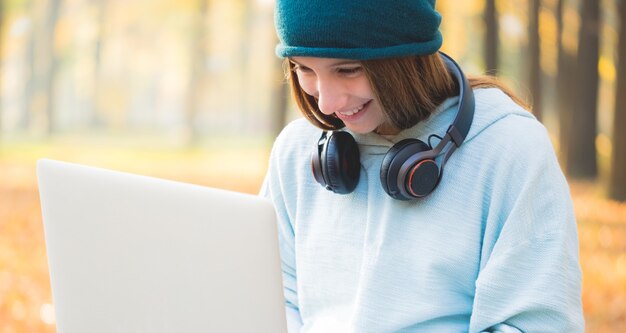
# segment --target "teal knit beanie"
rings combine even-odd
[[[435,9],[435,0],[276,0],[275,15],[275,25],[280,42],[276,48],[276,54],[280,57],[305,56],[362,60],[417,55],[426,55],[435,53],[441,46],[442,38],[439,28],[441,17]]]

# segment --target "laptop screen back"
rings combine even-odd
[[[58,333],[108,332],[286,332],[286,328],[274,208],[269,201],[256,196],[49,160],[39,160],[38,165],[38,179],[57,328]]]

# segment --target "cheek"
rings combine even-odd
[[[374,98],[374,96],[373,91],[367,78],[363,77],[357,82],[356,81],[353,90],[359,94],[359,95],[364,97],[367,98]]]

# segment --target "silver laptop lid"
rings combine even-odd
[[[57,329],[58,333],[114,332],[286,332],[286,328],[274,208],[268,200],[256,196],[50,160],[39,160],[37,170]]]

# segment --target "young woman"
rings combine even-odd
[[[434,0],[375,1],[277,0],[275,16],[279,40],[277,55],[286,58],[293,95],[305,118],[290,123],[276,139],[261,194],[273,200],[277,211],[285,297],[290,332],[582,332],[584,327],[581,302],[581,283],[576,226],[568,188],[545,129],[517,99],[496,81],[484,77],[467,80],[454,61],[438,51],[443,41],[439,32],[440,15],[434,9]]]

